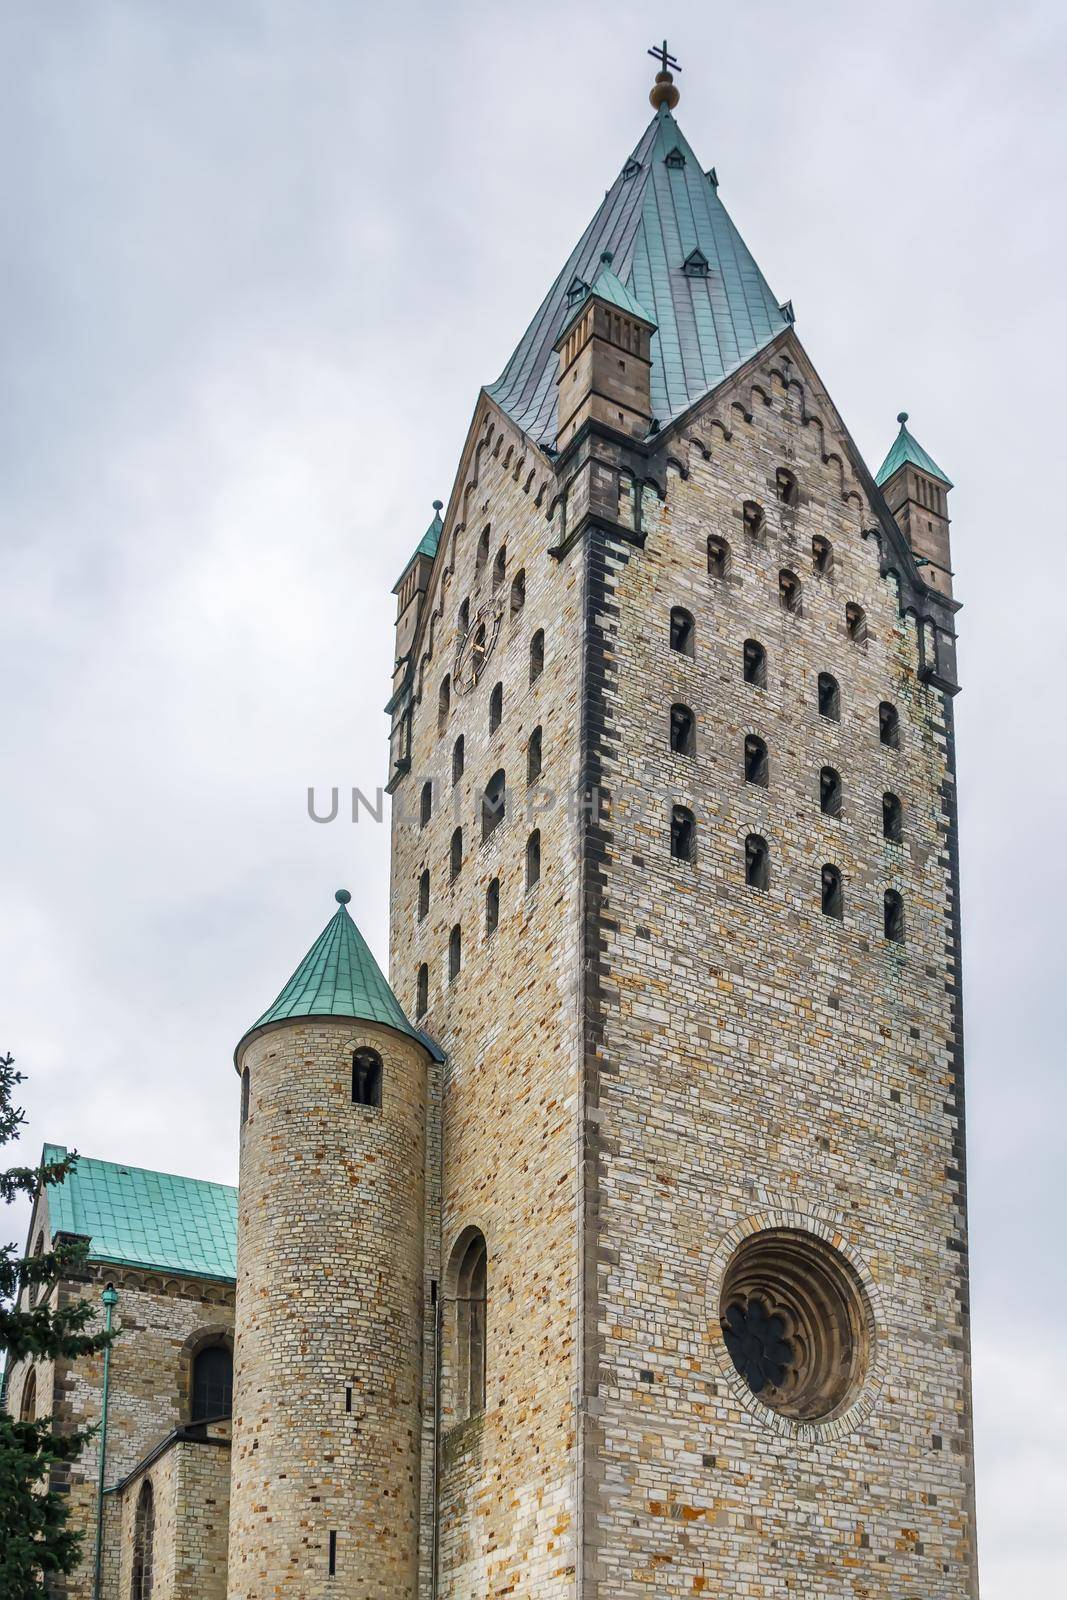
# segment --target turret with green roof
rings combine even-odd
[[[952,595],[952,584],[947,497],[953,486],[949,478],[908,430],[909,413],[902,411],[897,416],[899,431],[876,476],[876,482],[915,554],[927,584],[947,596]]]

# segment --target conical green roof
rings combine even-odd
[[[392,592],[396,592],[414,561],[424,554],[432,561],[436,555],[443,531],[443,522],[440,514],[444,504],[436,499],[433,503],[434,516],[416,548],[406,563]]]
[[[588,298],[593,295],[646,322],[655,327],[654,320],[631,292],[626,287],[611,269],[612,253],[607,251],[601,257],[601,269],[590,287],[579,296],[564,324],[564,333],[582,310]]]
[[[285,1021],[308,1017],[340,1017],[378,1023],[424,1042],[424,1038],[409,1022],[346,907],[351,897],[346,889],[337,891],[338,909],[272,1005],[244,1034],[235,1051],[235,1061],[244,1042],[258,1030]]]
[[[902,411],[897,418],[900,425],[899,433],[876,476],[877,486],[882,487],[902,465],[911,464],[928,475],[941,481],[950,489],[953,485],[946,475],[907,430],[908,413]]]
[[[651,408],[662,427],[683,413],[782,331],[789,322],[721,202],[714,173],[705,173],[666,104],[657,112],[550,289],[500,378],[487,391],[535,442],[552,444],[556,435],[558,362],[553,349],[574,311],[573,291],[595,280],[604,251],[612,252],[612,276],[656,328],[651,341]]]

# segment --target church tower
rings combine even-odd
[[[392,979],[405,1010],[442,1045],[428,1088],[419,1600],[506,1594],[548,1600],[797,1595],[805,1600],[960,1600],[977,1595],[972,1469],[954,700],[957,685],[945,477],[904,430],[876,483],[797,336],[791,306],[775,297],[673,114],[678,96],[664,47],[650,121],[494,385],[481,392],[451,495],[400,578],[393,697]],[[269,1030],[241,1046],[280,1104],[308,1050]],[[246,1131],[242,1180],[292,1182],[269,1138]],[[332,1023],[319,1101],[357,1035]],[[425,1058],[404,1024],[390,1036],[413,1083]],[[284,1299],[273,1237],[260,1258]],[[241,1191],[249,1238],[262,1186]],[[265,1419],[239,1434],[238,1474]],[[238,1323],[263,1302],[239,1285]],[[260,1392],[238,1360],[238,1398]],[[247,1522],[265,1487],[240,1491]]]
[[[244,1035],[234,1056],[241,1083],[241,1134],[229,1573],[228,1593],[235,1600],[262,1600],[274,1594],[408,1600],[416,1595],[427,1072],[432,1048],[409,1024],[347,910],[349,892],[340,890],[337,911],[275,1002]]]

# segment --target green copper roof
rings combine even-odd
[[[908,413],[902,411],[897,418],[900,425],[899,433],[876,476],[877,486],[882,487],[902,465],[909,463],[952,488],[951,481],[907,430]]]
[[[395,593],[412,564],[421,556],[426,556],[432,561],[436,555],[443,529],[443,524],[440,513],[444,503],[436,499],[433,503],[434,516],[416,548],[407,562],[393,590]]]
[[[346,889],[337,891],[338,909],[272,1005],[244,1034],[235,1053],[235,1059],[245,1039],[260,1028],[288,1020],[309,1017],[344,1017],[379,1023],[424,1042],[424,1037],[411,1026],[346,907],[351,897]]]
[[[654,326],[654,320],[636,298],[626,287],[611,269],[612,252],[603,252],[601,269],[589,289],[578,297],[563,325],[565,331],[582,310],[588,298],[593,295]]]
[[[667,107],[662,105],[559,274],[500,378],[487,391],[537,443],[553,443],[556,432],[556,380],[559,365],[553,348],[575,307],[567,291],[595,279],[604,250],[612,252],[612,277],[657,328],[651,339],[651,407],[661,426],[680,415],[784,329],[789,323],[720,201],[713,177],[707,176]]]
[[[90,1237],[89,1259],[108,1263],[127,1264],[204,1277],[234,1280],[236,1268],[237,1188],[84,1157],[80,1157],[64,1183],[48,1187],[47,1200],[51,1230]],[[65,1147],[45,1145],[42,1157],[44,1163],[62,1160],[67,1154]]]

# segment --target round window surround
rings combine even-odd
[[[833,1419],[852,1404],[865,1380],[871,1360],[873,1317],[864,1284],[847,1257],[816,1234],[797,1229],[771,1228],[749,1234],[735,1249],[726,1266],[719,1299],[720,1332],[735,1369],[758,1402],[783,1417],[800,1423]]]

